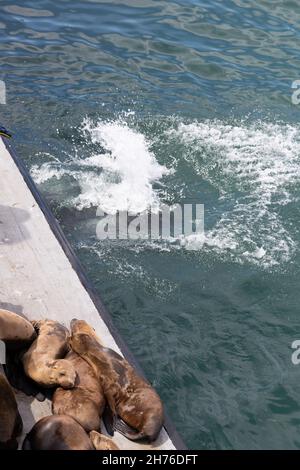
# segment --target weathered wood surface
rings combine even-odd
[[[87,292],[84,288],[60,245],[49,226],[39,206],[32,195],[6,147],[0,137],[0,173],[1,177],[0,208],[0,307],[25,315],[30,319],[37,319],[48,318],[57,320],[69,327],[69,323],[72,318],[84,319],[92,325],[101,339],[104,345],[120,352],[118,347]],[[42,403],[17,393],[20,408],[25,424],[24,432],[28,432],[34,421],[50,413],[50,405],[48,401]],[[175,449],[164,428],[154,445],[148,446],[131,442],[119,434],[115,434],[114,440],[121,449]]]

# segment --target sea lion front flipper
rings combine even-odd
[[[116,416],[111,409],[108,404],[106,404],[102,417],[105,427],[109,435],[112,436],[114,435],[115,425],[116,420],[117,418]]]
[[[133,441],[135,441],[143,439],[146,437],[144,433],[137,430],[133,428],[126,423],[120,418],[116,418],[114,424],[114,430],[117,431],[125,437]]]

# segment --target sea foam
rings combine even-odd
[[[83,131],[87,140],[102,147],[101,152],[93,154],[86,158],[72,158],[66,162],[46,162],[40,166],[34,165],[31,172],[37,183],[42,183],[54,177],[59,179],[67,174],[78,182],[80,189],[80,193],[71,203],[79,210],[93,206],[101,208],[106,213],[113,214],[117,211],[129,211],[136,213],[143,211],[150,207],[155,208],[159,206],[159,199],[156,192],[153,188],[153,183],[159,180],[170,172],[165,166],[159,164],[150,149],[148,141],[143,134],[130,128],[126,123],[118,121],[94,123],[86,119],[83,124]]]
[[[167,132],[170,136],[179,140],[184,146],[184,157],[193,166],[196,173],[215,187],[219,192],[220,205],[227,207],[211,229],[206,232],[204,246],[231,257],[238,262],[248,261],[268,267],[290,260],[296,248],[296,244],[289,232],[280,213],[280,207],[296,201],[299,193],[300,173],[300,134],[297,126],[263,123],[228,125],[218,121],[208,121],[201,123],[179,124],[177,128]],[[197,250],[197,242],[201,248],[204,240],[194,235],[185,239],[185,245]]]
[[[172,179],[169,184],[168,175],[176,170],[176,179],[181,186],[179,200],[183,197],[181,184],[185,177],[181,162],[186,161],[193,175],[193,188],[198,178],[200,200],[203,181],[213,186],[218,195],[213,208],[205,206],[205,214],[213,211],[214,221],[209,227],[205,222],[205,236],[196,234],[181,237],[180,242],[175,244],[167,240],[160,242],[134,242],[137,249],[159,249],[177,250],[182,246],[192,250],[213,254],[224,260],[258,265],[267,269],[291,261],[298,247],[294,228],[288,224],[284,211],[289,210],[287,205],[298,201],[300,181],[300,129],[296,126],[258,122],[250,124],[241,122],[233,126],[216,120],[184,123],[175,118],[165,131],[166,125],[155,139],[163,143],[164,154],[174,155],[172,167],[168,169],[156,159],[162,155],[154,155],[153,144],[139,131],[120,120],[106,122],[85,120],[82,127],[87,141],[94,148],[87,157],[79,156],[78,150],[66,161],[59,162],[56,157],[46,156],[47,162],[32,167],[32,174],[37,183],[43,183],[53,178],[60,179],[66,177],[74,179],[79,186],[79,194],[70,197],[66,191],[64,204],[70,204],[80,210],[93,206],[111,214],[117,211],[127,210],[135,213],[146,210],[149,206],[158,208],[168,195],[168,184],[173,197],[176,190]],[[153,186],[156,182],[164,183],[163,191],[158,192]]]

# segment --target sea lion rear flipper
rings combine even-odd
[[[116,416],[111,409],[108,404],[106,404],[102,417],[105,427],[109,435],[112,436],[114,435],[114,431],[115,427]]]
[[[143,439],[146,437],[144,433],[136,430],[122,420],[121,418],[117,417],[117,419],[115,419],[114,426],[114,430],[117,431],[124,436],[129,439],[135,441]]]

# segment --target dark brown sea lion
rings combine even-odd
[[[9,449],[16,450],[18,446],[16,438],[22,431],[22,420],[18,410],[16,399],[12,388],[4,375],[0,372],[0,449]]]
[[[100,420],[104,410],[105,404],[105,399],[101,385],[92,368],[84,359],[73,351],[69,351],[65,359],[71,363],[76,371],[77,375],[75,383],[75,387],[70,390],[66,390],[62,388],[57,388],[53,396],[52,403],[52,410],[54,414],[61,414],[68,415],[75,419],[87,432],[100,429]]]
[[[89,435],[91,441],[93,445],[96,450],[120,450],[118,446],[112,441],[112,439],[100,433],[95,431],[91,431]]]
[[[101,346],[97,337],[94,331],[85,321],[81,321],[74,319],[71,323],[71,337],[70,342],[72,349],[80,355],[93,367],[94,371],[99,379],[103,389],[105,397],[113,416],[113,428],[132,440],[146,439],[153,442],[157,437],[162,427],[164,419],[163,406],[159,397],[153,388],[144,379],[140,377],[129,363],[122,357],[112,350]]]
[[[48,320],[43,320],[33,323],[38,333],[37,339],[33,343],[28,350],[22,357],[22,361],[25,372],[29,377],[41,386],[49,388],[59,386],[66,388],[70,388],[74,387],[76,376],[76,372],[72,364],[64,358],[69,349],[68,341],[69,335],[68,329],[56,321]]]
[[[88,435],[79,423],[69,416],[61,415],[54,415],[45,417],[38,421],[27,435],[23,443],[22,448],[24,450],[94,450],[94,449]]]
[[[21,316],[17,314],[7,310],[0,309],[0,340],[4,341],[7,346],[11,348],[15,348],[30,344],[36,337],[36,333],[32,324],[27,320]]]

